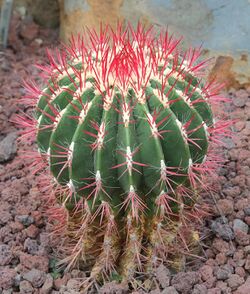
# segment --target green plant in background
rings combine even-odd
[[[149,271],[161,262],[165,262],[173,266],[195,241],[199,239],[196,229],[197,222],[205,212],[197,202],[201,191],[208,188],[207,176],[212,177],[218,164],[218,159],[214,151],[214,143],[220,142],[220,136],[226,134],[227,122],[214,120],[211,108],[212,103],[222,100],[218,95],[219,87],[214,83],[206,82],[203,77],[207,62],[199,61],[201,50],[190,49],[186,51],[181,50],[179,40],[175,40],[164,31],[158,35],[152,29],[146,30],[139,24],[136,30],[129,27],[124,31],[119,27],[115,32],[108,28],[101,31],[100,35],[90,31],[82,37],[72,39],[71,44],[55,54],[48,53],[49,65],[40,67],[45,78],[46,87],[40,90],[32,83],[27,83],[26,87],[30,95],[26,100],[29,105],[34,105],[34,119],[23,118],[23,122],[28,128],[27,134],[34,130],[39,153],[36,162],[47,177],[44,186],[51,187],[50,199],[54,198],[54,208],[49,208],[50,218],[58,228],[68,256],[63,260],[69,267],[78,263],[91,266],[90,280],[104,280],[110,277],[117,277],[123,281],[131,280],[137,271]]]

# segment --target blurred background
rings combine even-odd
[[[175,33],[176,36],[183,36],[187,46],[192,45],[198,46],[202,44],[204,49],[203,51],[206,56],[215,58],[211,76],[227,83],[227,88],[240,88],[248,86],[250,82],[249,51],[250,51],[250,0],[205,0],[0,0],[0,7],[2,7],[2,15],[1,20],[2,26],[6,26],[8,22],[8,13],[3,10],[3,5],[9,2],[13,2],[13,6],[10,20],[13,28],[13,23],[19,16],[25,23],[25,29],[20,33],[32,41],[33,35],[35,38],[38,27],[57,30],[61,40],[67,41],[71,35],[82,31],[84,26],[93,27],[98,30],[100,22],[110,25],[114,27],[118,21],[128,21],[135,25],[139,21],[147,25],[153,24],[156,28],[168,27],[169,31]],[[17,26],[15,28],[16,33],[21,28]]]

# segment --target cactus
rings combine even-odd
[[[26,87],[30,95],[24,99],[29,105],[34,105],[34,117],[26,118],[25,123],[27,130],[24,135],[35,134],[39,154],[36,158],[36,165],[40,157],[38,169],[46,173],[46,186],[52,187],[55,207],[49,209],[50,217],[54,222],[62,237],[71,253],[61,262],[66,262],[69,267],[77,263],[87,264],[92,268],[89,279],[100,280],[119,274],[122,280],[131,280],[137,271],[149,271],[163,261],[173,266],[198,239],[196,225],[205,211],[199,203],[199,195],[203,189],[208,190],[208,180],[214,173],[219,161],[214,151],[214,145],[220,141],[220,137],[229,123],[213,119],[212,108],[213,103],[223,99],[218,94],[220,87],[213,82],[207,82],[203,77],[207,62],[199,60],[201,49],[190,49],[183,52],[180,48],[180,40],[176,40],[166,32],[162,32],[157,35],[152,28],[148,30],[139,25],[136,30],[129,26],[125,31],[120,27],[115,31],[107,27],[98,34],[91,30],[82,37],[72,38],[70,44],[54,54],[48,52],[49,66],[39,66],[45,78],[46,87],[41,90],[32,82],[26,83]]]

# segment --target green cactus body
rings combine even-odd
[[[53,180],[57,187],[55,193],[58,202],[67,209],[70,220],[81,226],[73,252],[79,252],[73,259],[92,263],[91,279],[99,279],[104,272],[112,275],[117,270],[124,280],[132,277],[137,269],[150,268],[161,258],[168,262],[169,248],[174,248],[178,242],[183,228],[192,235],[192,226],[182,222],[188,211],[191,216],[203,175],[202,169],[206,163],[213,123],[213,115],[205,82],[200,76],[201,67],[205,64],[197,62],[198,54],[195,50],[187,60],[179,54],[178,43],[163,33],[158,39],[140,26],[136,31],[130,28],[124,34],[107,31],[102,33],[100,37],[90,33],[88,41],[74,42],[68,47],[66,58],[55,66],[53,61],[47,85],[38,99],[36,108],[37,130],[36,138],[40,154],[46,157]],[[97,249],[94,254],[90,249],[94,243]],[[57,191],[62,186],[63,193]]]

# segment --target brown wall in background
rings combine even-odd
[[[70,37],[72,33],[76,34],[80,32],[87,26],[90,28],[94,28],[98,31],[100,26],[100,22],[111,25],[113,27],[115,27],[118,21],[122,21],[123,17],[120,12],[120,9],[122,5],[124,0],[104,0],[106,1],[98,0],[59,0],[60,8],[60,34],[62,39],[66,40]]]

